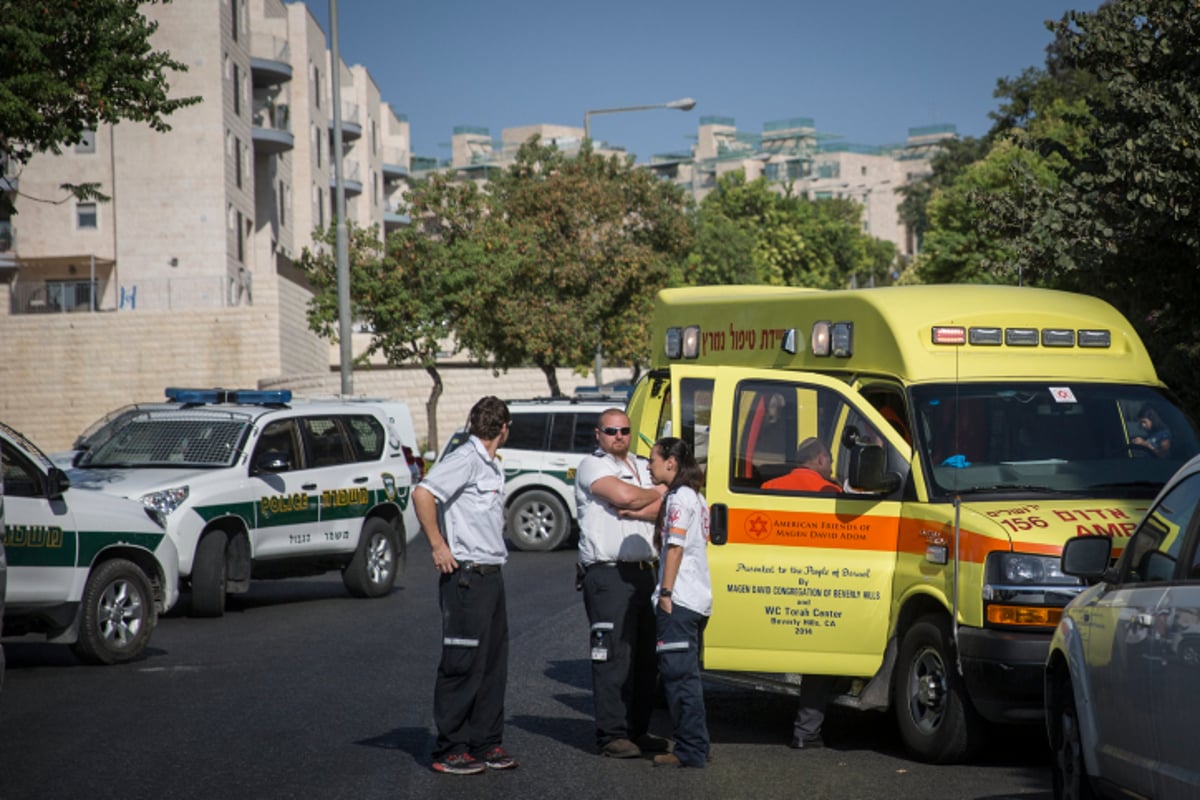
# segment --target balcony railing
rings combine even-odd
[[[13,286],[10,295],[10,314],[24,314],[74,313],[93,311],[163,311],[208,309],[250,304],[249,282],[238,285],[229,278],[209,276],[192,278],[149,279],[122,282],[114,287],[107,279],[18,283]]]

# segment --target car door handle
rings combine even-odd
[[[1134,616],[1133,623],[1135,626],[1150,628],[1153,624],[1153,615],[1146,613],[1139,613]]]
[[[306,484],[302,484],[301,487],[303,490],[308,491],[316,490],[318,488],[318,484],[314,483],[308,483]]]
[[[366,483],[370,480],[369,476],[361,476],[353,479],[354,484],[362,484]]]

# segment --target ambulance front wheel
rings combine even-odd
[[[567,537],[570,529],[570,517],[567,509],[561,500],[550,492],[542,490],[532,490],[520,494],[510,505],[507,512],[507,534],[517,549],[525,551],[552,551],[559,547]]]
[[[125,559],[112,559],[98,564],[88,577],[82,600],[78,639],[71,647],[81,661],[93,664],[112,664],[128,662],[138,658],[143,654],[157,621],[157,609],[149,580],[137,565]]]
[[[932,763],[956,763],[965,760],[974,749],[982,733],[982,724],[967,695],[965,684],[956,669],[949,619],[936,615],[921,617],[907,632],[901,644],[897,664],[894,703],[900,735],[908,749],[922,760]]]
[[[226,548],[228,540],[227,534],[220,530],[213,530],[202,536],[196,550],[190,582],[191,588],[191,615],[195,617],[218,617],[223,615],[226,590]]]

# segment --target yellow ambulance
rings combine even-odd
[[[934,763],[968,758],[991,723],[1041,722],[1043,661],[1063,607],[1083,586],[1058,570],[1062,542],[1079,534],[1109,536],[1119,550],[1161,486],[1198,448],[1196,430],[1160,381],[1141,341],[1125,318],[1098,298],[1020,287],[946,285],[823,291],[779,287],[733,286],[672,289],[659,294],[653,318],[654,356],[627,405],[642,456],[661,435],[679,436],[691,444],[707,475],[714,610],[704,638],[703,666],[713,674],[760,688],[792,688],[802,673],[840,676],[838,703],[866,709],[893,708],[904,743],[914,755]],[[824,450],[824,476],[814,480],[812,452]]]

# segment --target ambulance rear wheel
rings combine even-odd
[[[930,615],[919,619],[906,633],[900,647],[894,690],[894,703],[900,735],[908,749],[922,760],[932,763],[955,763],[963,761],[971,754],[982,734],[982,723],[967,696],[965,684],[956,669],[949,621],[945,617]]]
[[[213,530],[204,535],[197,546],[191,576],[191,615],[197,617],[218,617],[223,615],[226,590],[226,549],[228,541],[227,533],[220,530]]]
[[[99,564],[89,575],[81,603],[79,634],[71,648],[82,662],[94,664],[114,664],[135,660],[143,654],[157,621],[157,611],[149,580],[137,565],[125,559],[112,559]]]
[[[563,503],[551,492],[540,490],[532,490],[519,495],[511,504],[507,512],[507,534],[517,549],[525,551],[551,551],[557,549],[566,538],[570,528],[569,514]]]

